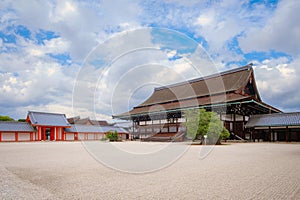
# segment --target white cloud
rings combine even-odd
[[[61,36],[64,41],[68,41],[70,45],[70,53],[73,59],[80,61],[97,45],[99,40],[102,41],[108,38],[112,33],[117,32],[131,28],[139,27],[138,15],[141,10],[136,2],[124,1],[122,3],[118,4],[112,1],[91,2],[77,1],[66,1],[65,0],[55,2],[33,1],[29,3],[28,1],[15,1],[10,5],[15,12],[18,20],[16,23],[22,24],[29,28],[33,32],[37,32],[39,29],[50,30]]]
[[[0,31],[16,36],[16,44],[10,43],[0,40],[0,90],[6,96],[0,100],[1,108],[8,113],[19,114],[26,109],[54,111],[59,110],[71,114],[71,103],[74,78],[80,67],[73,63],[82,63],[92,49],[101,43],[103,49],[95,48],[99,51],[93,54],[98,60],[100,65],[86,71],[81,83],[80,94],[82,98],[76,111],[86,116],[95,115],[101,117],[109,118],[112,92],[118,83],[118,97],[114,101],[115,105],[121,105],[122,101],[131,106],[139,103],[150,95],[154,87],[197,77],[225,70],[226,63],[233,61],[240,61],[244,59],[243,54],[230,48],[236,37],[244,52],[278,50],[292,55],[293,59],[284,57],[273,59],[266,59],[262,62],[252,61],[256,64],[257,80],[263,97],[272,104],[287,108],[295,107],[299,102],[294,89],[298,84],[297,78],[299,74],[297,67],[299,63],[299,22],[298,18],[299,3],[295,1],[280,1],[275,11],[266,4],[260,3],[253,3],[249,9],[247,1],[232,0],[228,1],[183,1],[171,0],[159,2],[139,1],[124,1],[118,3],[108,0],[99,2],[95,1],[90,2],[65,0],[61,1],[0,1],[0,7],[6,9],[0,16]],[[209,58],[199,60],[199,54],[204,56],[203,49],[197,49],[194,54],[179,55],[184,56],[189,60],[179,59],[171,60],[178,55],[180,51],[141,51],[137,53],[131,50],[142,47],[154,47],[150,32],[133,35],[129,34],[133,29],[149,25],[165,27],[186,31],[198,38],[205,38],[204,44],[217,67],[213,66]],[[21,25],[30,29],[33,39],[40,30],[53,31],[58,37],[50,40],[44,40],[44,45],[37,45],[35,40],[29,40],[17,35],[13,29],[6,28]],[[56,60],[50,57],[49,54],[66,54],[71,56],[70,66],[63,66]],[[120,35],[129,36],[125,41],[123,37],[109,44],[105,43],[115,33],[127,30]],[[110,69],[104,74],[100,67],[115,59]],[[196,73],[190,62],[201,70]],[[95,95],[98,104],[94,108],[94,99]],[[121,77],[126,78],[122,83],[118,82]],[[8,48],[17,50],[7,52]],[[103,75],[102,79],[98,81],[99,75]],[[144,72],[138,71],[147,67]]]
[[[300,24],[299,15],[300,5],[299,1],[295,0],[288,1],[279,1],[277,8],[274,13],[274,14],[267,22],[264,27],[250,27],[248,31],[245,33],[245,37],[241,37],[239,40],[241,48],[246,52],[257,51],[268,51],[272,49],[278,51],[285,52],[294,56],[298,56],[300,51]]]
[[[197,26],[199,25],[205,28],[205,27],[209,26],[213,23],[214,19],[214,18],[213,14],[201,14],[197,19],[195,23],[193,24]]]
[[[287,58],[283,57],[282,58],[265,60],[261,62],[255,62],[255,72],[257,85],[261,95],[264,101],[269,104],[284,110],[285,111],[289,111],[291,110],[295,111],[299,110],[300,100],[298,93],[298,86],[300,83],[299,77],[300,75],[299,63],[300,65],[300,57],[296,58],[295,60],[291,62],[287,61]]]

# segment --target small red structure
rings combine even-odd
[[[29,111],[27,117],[26,121],[31,124],[31,126],[35,128],[37,132],[36,133],[35,137],[34,137],[36,141],[47,140],[57,140],[55,141],[65,140],[65,138],[64,129],[67,128],[71,127],[66,118],[65,114],[50,113],[40,112]]]

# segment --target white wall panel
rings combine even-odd
[[[18,141],[30,141],[30,133],[18,133]]]
[[[2,133],[2,141],[15,141],[15,133]]]
[[[91,133],[89,133],[88,136],[88,140],[94,140],[95,138],[95,134]]]
[[[66,136],[66,140],[74,140],[74,133],[67,133],[65,134]]]
[[[96,139],[101,140],[103,137],[104,139],[104,134],[98,134],[98,138]]]
[[[83,133],[78,133],[78,140],[85,140],[85,134]]]

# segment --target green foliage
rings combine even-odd
[[[220,139],[225,139],[229,137],[230,135],[227,129],[223,126],[223,122],[219,119],[219,115],[217,113],[213,112],[208,112],[204,109],[196,109],[192,110],[187,110],[184,114],[185,117],[187,122],[186,121],[187,133],[187,137],[192,139],[194,140],[198,138],[199,138],[204,141],[204,135],[207,135],[207,142],[211,144],[215,144],[220,143]]]
[[[112,132],[114,131],[109,131],[108,133],[107,131],[106,138],[107,138],[111,141],[117,141],[118,139],[118,135],[117,131]]]
[[[230,137],[230,133],[224,126],[223,129],[220,136],[222,137],[220,138],[224,140]]]
[[[14,119],[13,119],[8,116],[1,116],[0,114],[0,121],[14,121]]]
[[[18,119],[18,122],[26,122],[26,119]]]

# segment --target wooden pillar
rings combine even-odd
[[[41,137],[42,131],[41,127],[38,127],[38,139],[36,140],[41,141]]]
[[[286,128],[286,142],[289,142],[289,130],[287,125]]]
[[[50,130],[50,138],[48,139],[52,140],[55,140],[55,132],[54,131],[55,127],[51,127]]]
[[[65,138],[65,133],[63,129],[61,129],[61,140],[64,141],[65,140],[64,136]]]
[[[245,115],[243,113],[243,137],[245,140]]]
[[[152,127],[152,135],[157,133],[154,133],[153,118],[152,120],[151,118],[151,122],[152,126],[151,129]]]
[[[18,142],[18,132],[15,132],[15,141]]]
[[[55,130],[54,135],[55,133],[54,140],[57,141],[58,139],[58,127],[55,127]]]
[[[2,140],[2,133],[0,131],[0,143]]]
[[[43,128],[43,134],[44,140],[47,140],[46,128]]]
[[[45,136],[45,132],[46,132],[44,127],[41,127],[41,140],[45,140],[46,139]]]
[[[139,137],[141,137],[140,130],[140,121],[137,122],[138,132],[137,130]]]
[[[131,141],[133,138],[134,133],[135,135],[135,130],[134,132],[135,128],[135,123],[133,119],[132,122],[132,134],[131,132],[130,137]]]
[[[233,132],[236,136],[237,135],[236,130],[236,114],[234,110],[233,119]]]
[[[159,119],[159,125],[160,129],[159,133],[161,133],[161,127],[162,129],[161,124],[161,119]]]
[[[271,143],[271,136],[272,132],[271,127],[269,127],[268,135],[268,139]]]

